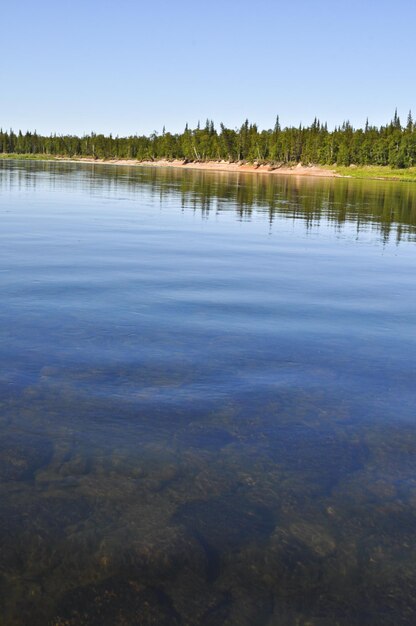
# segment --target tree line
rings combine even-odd
[[[364,128],[355,128],[347,121],[331,130],[316,117],[310,126],[281,127],[278,116],[272,129],[259,130],[258,125],[247,120],[238,128],[228,128],[221,124],[218,130],[211,119],[191,130],[187,124],[182,133],[154,132],[150,136],[138,135],[122,137],[92,133],[84,136],[52,134],[46,137],[35,132],[0,131],[0,152],[6,154],[26,154],[71,157],[90,157],[100,159],[120,159],[153,160],[164,159],[190,161],[216,161],[269,163],[278,166],[283,164],[358,165],[386,165],[397,168],[416,166],[416,125],[410,111],[404,126],[396,111],[393,118],[388,124],[379,127],[371,125],[367,121]]]

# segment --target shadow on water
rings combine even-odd
[[[414,299],[410,278],[416,268],[413,246],[416,211],[416,190],[411,185],[337,180],[317,181],[104,166],[0,163],[2,297],[0,351],[3,366],[0,378],[0,622],[6,626],[228,625],[290,626],[413,625],[416,619],[416,426],[414,422],[414,339],[411,334]],[[289,218],[307,226],[300,232],[283,228]],[[97,218],[107,219],[108,233]]]

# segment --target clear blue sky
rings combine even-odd
[[[356,126],[364,125],[367,114],[371,123],[379,124],[391,119],[396,105],[401,116],[405,118],[410,107],[416,115],[416,64],[415,60],[416,0],[349,0],[344,2],[333,0],[260,1],[230,0],[203,2],[184,0],[17,0],[2,3],[1,13],[0,100],[0,123],[2,127],[43,132],[101,132],[117,134],[146,133],[165,128],[175,131],[182,130],[187,121],[192,126],[208,117],[232,127],[239,125],[246,117],[264,127],[271,127],[278,112],[283,125],[309,123],[315,115],[332,126],[348,119]]]

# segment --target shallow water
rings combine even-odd
[[[0,161],[0,356],[0,601],[2,625],[142,625],[376,626],[416,624],[416,430],[414,404],[415,359],[416,185],[373,181],[305,179],[126,167]]]

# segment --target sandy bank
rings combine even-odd
[[[57,160],[84,163],[123,165],[142,167],[171,167],[185,169],[233,172],[248,172],[272,175],[323,177],[341,177],[334,170],[326,169],[316,166],[303,166],[299,164],[293,167],[283,166],[279,167],[268,165],[261,165],[240,163],[218,162],[211,161],[207,162],[186,162],[178,160],[139,161],[131,159],[100,159],[86,158],[72,159],[56,157]]]

